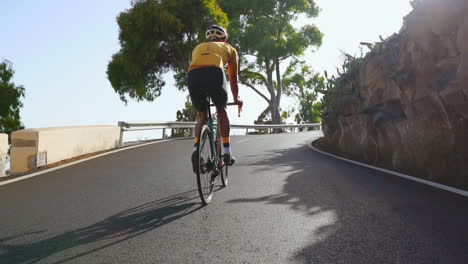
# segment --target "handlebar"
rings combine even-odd
[[[238,106],[238,115],[240,118],[240,114],[242,110],[243,104],[231,102],[232,103],[227,103],[227,106],[231,106],[236,105]],[[211,107],[215,106],[214,104],[210,104]]]
[[[227,103],[227,106],[238,105],[238,103],[230,102],[232,103]],[[211,107],[214,107],[216,105],[214,104],[210,104]]]

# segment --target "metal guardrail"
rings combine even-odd
[[[118,122],[118,126],[120,127],[120,144],[122,147],[123,141],[123,133],[126,131],[139,131],[161,129],[163,130],[163,139],[166,138],[166,129],[191,129],[191,134],[193,137],[196,122],[174,122],[152,123],[129,123],[120,121],[122,122]],[[316,123],[314,124],[286,124],[264,125],[240,125],[232,124],[230,125],[231,129],[246,129],[246,135],[248,135],[250,129],[258,130],[263,129],[275,129],[280,128],[284,129],[303,128],[308,128],[317,127],[321,128],[321,123]]]

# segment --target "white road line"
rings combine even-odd
[[[240,143],[245,142],[250,140],[252,139],[246,139],[244,140],[239,141],[236,143]]]
[[[90,160],[122,151],[140,147],[149,145],[154,144],[161,143],[169,141],[178,140],[176,139],[171,139],[167,140],[164,140],[153,142],[142,144],[126,147],[118,149],[86,158],[75,161],[62,165],[41,171],[27,175],[16,178],[2,182],[0,182],[0,186],[20,181],[41,175],[47,173],[61,169],[67,167],[80,163]]]
[[[393,171],[373,166],[359,162],[351,160],[341,157],[328,153],[319,150],[312,145],[312,141],[308,145],[308,147],[315,151],[320,153],[326,155],[345,161],[365,167],[369,168],[390,174],[407,179],[428,185],[440,189],[461,195],[467,197],[468,197],[468,191],[461,190],[456,188],[429,181],[412,176]]]

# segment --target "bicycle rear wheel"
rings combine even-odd
[[[198,170],[196,171],[197,179],[198,190],[200,197],[202,201],[205,205],[211,202],[214,190],[214,182],[212,179],[212,172],[216,165],[215,163],[214,154],[211,147],[212,141],[212,135],[209,127],[204,125],[199,133],[200,137],[199,143],[197,148],[198,158]]]
[[[221,168],[221,173],[223,186],[226,187],[228,183],[228,167],[229,167],[227,163],[223,161],[223,157],[221,155],[221,158],[223,166]]]

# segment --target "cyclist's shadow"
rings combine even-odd
[[[203,207],[197,200],[199,199],[197,189],[167,197],[129,209],[109,217],[95,224],[35,242],[19,245],[7,244],[9,240],[16,239],[20,237],[45,232],[41,231],[12,237],[0,238],[0,252],[6,252],[0,255],[0,263],[29,263],[39,261],[57,253],[80,246],[100,241],[99,245],[82,253],[61,260],[53,263],[60,263],[72,260],[119,243],[155,229],[197,211]]]

